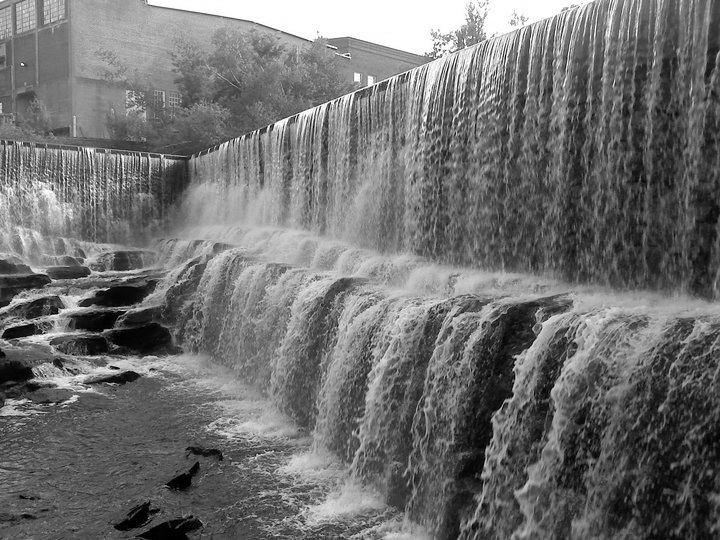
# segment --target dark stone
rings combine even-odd
[[[5,354],[2,350],[1,348],[0,351],[0,358],[5,358],[6,355]]]
[[[0,392],[0,408],[2,408],[4,406],[5,402],[5,398],[4,394]]]
[[[9,381],[21,382],[29,379],[33,377],[32,368],[44,364],[52,364],[55,356],[49,347],[35,344],[23,344],[22,348],[18,347],[9,347],[4,350],[6,356],[0,359],[0,385]]]
[[[151,502],[147,501],[134,507],[128,512],[123,520],[113,525],[114,528],[118,530],[125,531],[135,528],[141,527],[147,524],[151,519],[151,515],[161,511],[158,509],[151,509]]]
[[[149,280],[144,283],[135,285],[114,285],[109,288],[97,291],[91,296],[80,301],[78,305],[82,307],[98,306],[105,307],[118,307],[134,305],[140,302],[149,294],[154,290],[157,284],[157,280]]]
[[[221,451],[217,449],[211,448],[209,449],[197,446],[190,446],[186,448],[186,456],[191,454],[206,457],[213,457],[218,459],[218,461],[223,461],[223,455]]]
[[[27,323],[8,327],[3,331],[2,338],[7,340],[14,339],[18,339],[35,335],[43,334],[51,330],[53,326],[52,322],[45,320],[36,320]]]
[[[143,326],[127,328],[116,328],[107,332],[106,335],[109,341],[115,345],[143,353],[166,351],[172,348],[172,338],[168,329],[157,323],[151,323]]]
[[[51,282],[50,278],[43,274],[25,273],[27,274],[7,275],[0,275],[0,307],[8,305],[13,298],[18,294],[23,291],[35,289],[40,289]]]
[[[69,400],[74,395],[72,391],[66,389],[54,388],[44,388],[29,393],[25,397],[38,404],[54,404]]]
[[[202,528],[204,525],[200,520],[191,516],[174,519],[163,523],[137,536],[146,540],[183,540],[187,539],[187,533]]]
[[[121,251],[108,252],[97,256],[95,260],[89,265],[91,269],[99,272],[114,271],[125,271],[143,268],[153,262],[155,257],[154,252],[142,250],[125,250]]]
[[[179,475],[175,477],[166,483],[165,486],[171,489],[178,490],[183,490],[188,488],[191,484],[193,476],[195,476],[199,470],[200,466],[199,462],[196,461],[194,465],[186,472]]]
[[[68,315],[70,319],[70,328],[76,330],[84,330],[94,332],[100,332],[112,328],[119,317],[126,312],[123,310],[112,310],[100,309],[98,310],[88,310],[75,312]]]
[[[151,307],[134,309],[127,312],[126,314],[119,318],[116,324],[117,327],[128,327],[133,326],[146,325],[150,323],[159,321],[162,318],[163,306],[153,306]]]
[[[54,338],[50,341],[51,345],[64,354],[86,356],[90,356],[101,355],[107,353],[109,349],[107,341],[103,336],[95,334],[74,334],[70,335],[65,335]]]
[[[91,271],[88,267],[82,266],[54,266],[46,269],[45,272],[52,280],[73,279],[77,279],[86,277],[91,275]]]
[[[26,301],[19,302],[0,311],[0,318],[5,317],[13,317],[23,319],[34,319],[59,313],[60,310],[66,308],[60,297],[53,295],[51,296],[46,296]]]
[[[31,274],[32,271],[28,265],[24,264],[22,260],[14,256],[4,254],[0,256],[0,274]]]
[[[136,380],[140,378],[140,374],[130,370],[126,371],[120,371],[109,374],[88,376],[83,382],[88,385],[103,384],[117,384],[122,385]]]

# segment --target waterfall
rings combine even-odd
[[[194,223],[244,223],[307,229],[383,252],[409,252],[451,264],[552,275],[574,282],[589,282],[625,288],[650,288],[716,297],[719,286],[718,202],[716,186],[720,180],[720,68],[720,6],[715,0],[599,0],[465,50],[226,143],[191,160],[192,193],[186,210]]]
[[[79,241],[131,244],[143,244],[161,233],[170,216],[170,208],[180,197],[186,182],[185,160],[178,157],[73,147],[3,141],[0,145],[0,252],[10,252],[33,261],[39,260],[40,255],[73,255]]]

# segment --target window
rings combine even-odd
[[[156,109],[161,109],[165,108],[165,91],[159,90],[154,90],[153,95],[153,107]]]
[[[43,24],[47,25],[56,22],[65,18],[65,0],[43,0]]]
[[[7,66],[7,48],[5,43],[1,43],[3,44],[0,44],[0,70],[6,68]]]
[[[9,39],[12,35],[12,16],[11,18],[12,8],[8,7],[0,10],[0,39]]]
[[[362,74],[355,71],[353,79],[355,83],[362,83]]]
[[[146,118],[146,101],[144,92],[130,90],[126,90],[126,97],[125,101],[126,115],[130,114],[131,112],[136,113],[142,118]]]
[[[15,4],[16,14],[15,27],[18,34],[26,32],[35,29],[37,23],[35,7],[35,0],[24,0]]]
[[[182,96],[179,92],[171,91],[168,96],[168,104],[169,108],[174,109],[182,107]]]
[[[368,85],[372,85],[375,84],[375,76],[371,75],[368,75],[367,83]]]

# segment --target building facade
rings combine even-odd
[[[310,45],[310,40],[250,21],[150,5],[144,0],[0,0],[0,113],[4,115],[25,114],[36,97],[43,102],[49,113],[54,134],[81,138],[108,138],[107,115],[125,114],[128,88],[112,79],[112,67],[123,66],[127,76],[146,82],[153,90],[153,95],[145,97],[167,107],[181,106],[181,97],[175,82],[172,60],[176,37],[189,35],[208,46],[214,32],[229,25],[244,30],[254,29],[275,34],[288,46],[303,47]],[[330,41],[348,77],[358,78],[355,73],[365,73],[361,84],[373,83],[372,76],[378,80],[415,66],[393,59],[393,54],[423,59],[414,65],[427,61],[422,57],[375,45],[376,66],[372,66],[372,44],[348,38]]]

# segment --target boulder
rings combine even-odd
[[[70,355],[89,356],[101,355],[107,353],[109,348],[107,341],[103,336],[96,334],[69,334],[53,338],[49,343],[60,352]]]
[[[12,358],[4,357],[0,359],[0,384],[9,381],[22,381],[30,379],[34,376],[32,371],[33,363],[27,359],[21,358]]]
[[[116,328],[105,333],[106,336],[111,343],[120,347],[143,353],[160,352],[169,351],[173,349],[171,335],[168,329],[157,323],[152,323],[142,326],[126,328]]]
[[[92,332],[101,332],[113,327],[118,318],[125,313],[125,310],[101,309],[92,309],[88,310],[78,311],[68,314],[70,320],[69,327],[73,330],[84,330]]]
[[[91,275],[91,271],[88,267],[76,265],[78,266],[56,266],[48,267],[45,271],[48,276],[53,280],[76,279],[83,278]]]
[[[21,324],[7,327],[3,332],[2,338],[8,340],[13,339],[17,339],[46,333],[53,328],[53,322],[43,319],[41,320],[36,320]]]
[[[155,280],[148,280],[142,283],[130,285],[115,285],[108,288],[96,291],[93,295],[80,301],[78,305],[82,307],[98,306],[103,307],[118,307],[134,305],[140,302],[149,294],[154,290],[158,282]]]
[[[23,274],[31,274],[32,270],[20,259],[12,255],[0,254],[0,274],[6,275]]]
[[[145,325],[150,323],[159,321],[162,316],[163,306],[151,306],[153,307],[141,308],[137,308],[129,311],[119,318],[116,324],[117,327],[125,327]]]
[[[143,268],[154,262],[155,256],[154,252],[143,250],[123,250],[103,253],[97,256],[93,262],[89,265],[91,269],[99,272],[116,271],[125,271]]]
[[[30,320],[59,313],[60,310],[66,308],[60,297],[53,295],[49,295],[29,300],[15,303],[15,304],[0,310],[0,319],[7,317],[11,317]]]
[[[141,377],[141,375],[131,370],[125,371],[114,371],[113,373],[98,375],[92,375],[85,378],[83,382],[88,385],[103,384],[120,384],[120,385],[135,381]]]
[[[0,275],[0,307],[8,305],[13,298],[22,291],[36,289],[40,289],[51,282],[49,277],[43,274],[25,273],[24,274],[6,275]]]

